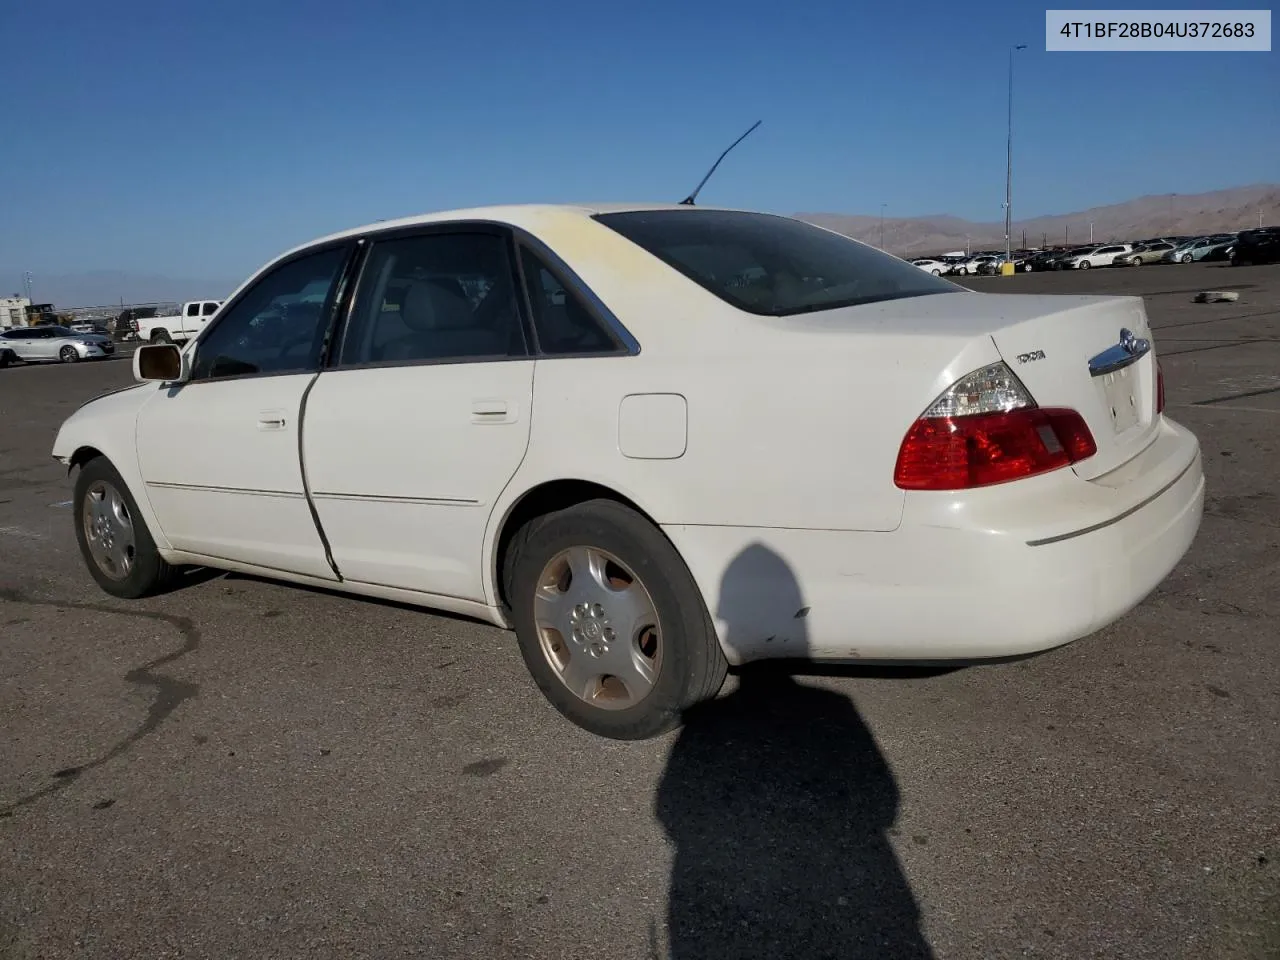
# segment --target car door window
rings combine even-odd
[[[318,370],[334,293],[349,251],[344,245],[288,261],[258,281],[208,328],[208,332],[197,344],[191,379],[195,381],[247,375],[297,373]]]
[[[187,305],[186,310],[186,316],[191,317],[195,317],[199,315],[199,304],[192,303]]]
[[[205,303],[201,310],[202,316],[211,316],[217,311],[218,305],[217,303]]]
[[[525,357],[529,355],[515,295],[515,282],[506,238],[497,232],[427,233],[376,241],[370,251],[337,362],[339,366],[437,362]]]
[[[524,274],[532,311],[539,352],[552,355],[612,352],[618,350],[618,344],[591,313],[572,289],[566,285],[544,261],[528,248],[522,248],[521,255]]]

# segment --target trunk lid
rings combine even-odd
[[[951,293],[901,299],[786,319],[792,328],[834,331],[902,339],[904,350],[922,356],[908,341],[927,340],[938,345],[941,354],[957,354],[963,344],[985,339],[1020,379],[1040,407],[1071,407],[1084,417],[1095,440],[1098,453],[1073,467],[1078,476],[1091,480],[1115,469],[1143,451],[1157,434],[1155,350],[1143,301],[1140,297],[994,294],[959,291]],[[1121,344],[1123,331],[1128,330],[1136,353],[1130,353]],[[956,370],[957,377],[970,371]]]
[[[1084,479],[1093,479],[1119,467],[1143,451],[1155,438],[1159,427],[1156,411],[1157,373],[1154,347],[1143,301],[1137,297],[1040,297],[1043,313],[991,331],[993,340],[1004,361],[1024,384],[1040,407],[1069,407],[1082,414],[1097,444],[1097,455],[1074,465],[1075,472]]]

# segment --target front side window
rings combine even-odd
[[[540,352],[552,355],[609,352],[617,351],[618,345],[580,300],[539,257],[527,248],[522,248],[521,254],[522,264],[533,314],[534,325]]]
[[[186,316],[191,317],[195,317],[199,315],[199,304],[193,303],[186,306]]]
[[[202,307],[201,312],[203,316],[210,316],[217,312],[219,304],[215,303],[205,303]]]
[[[220,317],[197,343],[191,379],[200,380],[249,375],[298,373],[316,370],[319,364],[332,298],[348,252],[346,247],[337,247],[295,259],[266,274]]]
[[[515,286],[506,238],[496,233],[426,233],[374,242],[365,265],[350,322],[338,356],[338,366],[390,363],[395,364],[459,360],[495,360],[528,355],[515,294]]]
[[[961,292],[955,284],[917,269],[903,260],[848,238],[794,219],[765,214],[689,209],[598,214],[594,217],[723,300],[740,309],[760,315],[785,316],[931,294]]]

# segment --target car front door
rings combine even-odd
[[[137,424],[138,461],[148,495],[163,534],[176,548],[199,555],[330,580],[335,579],[307,501],[299,456],[300,416],[304,395],[318,372],[327,327],[352,250],[351,244],[340,243],[311,250],[274,266],[225,309],[201,341],[191,348],[191,375],[185,383],[159,391],[142,407]]]
[[[59,346],[60,332],[52,327],[47,326],[34,329],[32,337],[27,342],[29,352],[28,359],[35,360],[48,360],[57,358],[57,350]]]
[[[534,363],[526,338],[509,236],[497,228],[458,225],[373,239],[352,310],[333,357],[308,396],[303,429],[303,456],[315,510],[343,579],[480,602],[485,601],[482,551],[485,529],[494,504],[522,461],[529,442]]]

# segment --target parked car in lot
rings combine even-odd
[[[982,265],[999,259],[997,254],[984,253],[975,255],[956,264],[952,272],[958,275],[976,275],[980,273]]]
[[[1111,266],[1115,258],[1131,251],[1132,247],[1129,243],[1095,245],[1064,258],[1060,261],[1064,269],[1089,269],[1095,267],[1102,267]]]
[[[1135,245],[1130,252],[1117,255],[1112,262],[1112,266],[1140,266],[1144,264],[1158,263],[1165,253],[1173,249],[1175,244],[1165,241],[1154,241]]]
[[[685,707],[715,695],[729,665],[776,657],[831,661],[962,661],[1042,651],[1090,634],[1125,614],[1164,579],[1192,543],[1203,512],[1204,482],[1197,438],[1163,414],[1163,386],[1142,298],[976,293],[847,237],[786,217],[694,206],[515,206],[433,214],[346,231],[291,250],[250,277],[189,346],[142,345],[133,357],[138,385],[86,403],[59,427],[52,454],[75,468],[73,522],[87,569],[106,593],[132,599],[160,589],[181,564],[227,569],[464,614],[512,629],[531,676],[562,715],[602,737],[648,738],[676,726]]]
[[[204,328],[217,312],[222,301],[210,300],[185,302],[180,308],[177,314],[151,317],[137,320],[136,332],[139,339],[155,343],[181,343],[193,338]]]
[[[1050,268],[1056,270],[1068,269],[1068,262],[1074,258],[1081,255],[1086,254],[1094,248],[1090,246],[1072,248],[1060,251],[1047,261]]]
[[[1200,237],[1183,243],[1168,251],[1161,257],[1164,262],[1185,264],[1206,259],[1212,253],[1229,247],[1235,242],[1234,238],[1212,237]]]
[[[30,363],[50,361],[73,362],[84,360],[108,358],[115,355],[115,347],[110,337],[92,333],[80,333],[59,325],[46,324],[35,327],[15,328],[0,334],[0,345],[11,350],[15,358]]]
[[[1236,266],[1259,264],[1267,264],[1280,262],[1280,227],[1267,227],[1243,231],[1239,235],[1232,251],[1231,263]]]
[[[1052,269],[1053,261],[1066,251],[1054,249],[1038,251],[1030,256],[1024,264],[1024,269],[1031,272]]]
[[[913,265],[920,269],[937,276],[945,275],[950,272],[950,266],[946,263],[940,260],[922,258],[911,261]]]

